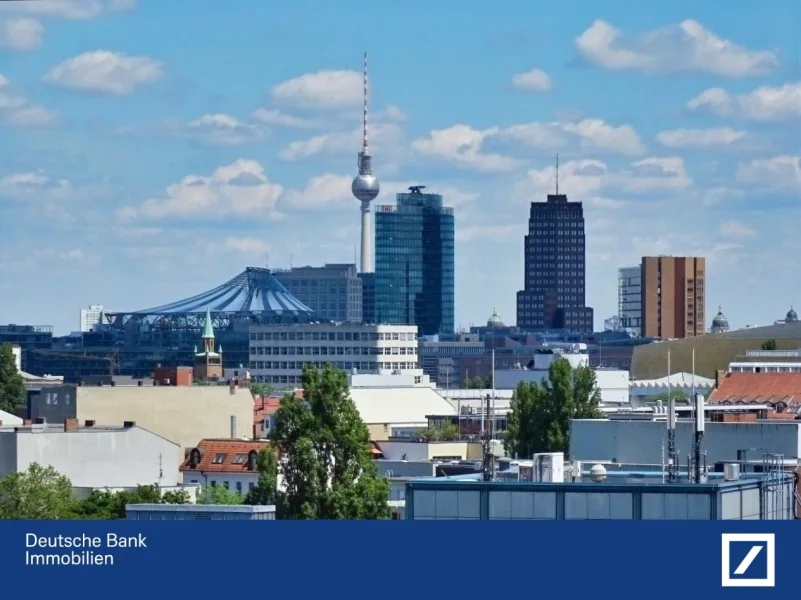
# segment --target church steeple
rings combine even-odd
[[[195,354],[194,376],[195,380],[217,380],[221,378],[223,374],[222,369],[222,350],[221,345],[218,352],[215,352],[215,337],[210,310],[211,309],[207,308],[202,336],[203,347],[203,351]]]

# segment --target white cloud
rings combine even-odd
[[[527,72],[514,75],[512,79],[512,84],[514,88],[522,91],[539,92],[546,92],[552,90],[553,86],[551,77],[541,69],[536,68]]]
[[[801,157],[784,155],[765,159],[758,159],[738,165],[737,179],[742,182],[757,185],[765,191],[783,191],[795,193],[801,193]]]
[[[12,88],[8,80],[0,74],[0,125],[16,127],[47,127],[56,124],[58,120],[58,112],[39,106],[30,104],[24,96]]]
[[[36,0],[38,1],[15,2],[0,2],[0,13],[5,12],[28,14],[44,17],[68,20],[87,20],[95,18],[106,12],[118,12],[131,10],[136,7],[136,0]]]
[[[730,146],[743,141],[747,136],[746,132],[726,128],[696,129],[681,129],[662,131],[657,136],[657,140],[664,146],[670,148],[708,148],[726,146]]]
[[[361,147],[362,129],[360,127],[347,132],[337,132],[322,134],[306,139],[292,142],[279,152],[279,158],[288,161],[295,161],[309,158],[321,154],[339,154],[351,152],[355,155]],[[394,147],[403,135],[398,125],[390,123],[376,123],[371,126],[370,133],[370,147],[379,151],[383,147]]]
[[[709,88],[688,102],[687,109],[695,111],[706,111],[719,116],[730,117],[736,117],[759,121],[780,121],[794,119],[801,117],[801,83],[793,83],[776,87],[762,86],[750,92],[738,95],[733,95],[720,88]]]
[[[26,51],[36,49],[41,45],[44,28],[42,24],[34,19],[26,18],[21,18],[17,19],[0,20],[0,49],[7,49],[19,51]]]
[[[417,152],[425,156],[435,157],[455,165],[471,168],[481,172],[494,173],[511,171],[519,167],[521,163],[516,159],[498,154],[482,152],[482,144],[489,138],[498,134],[499,128],[493,128],[482,130],[477,130],[462,124],[458,124],[445,129],[431,131],[428,136],[414,141],[412,145]]]
[[[621,202],[607,197],[606,193],[635,195],[648,194],[673,193],[687,190],[694,183],[686,172],[682,159],[677,157],[650,157],[632,163],[624,169],[612,170],[603,162],[596,160],[586,160],[568,161],[559,167],[559,184],[560,192],[565,193],[573,200],[582,201],[601,209],[616,209],[621,207]],[[526,202],[534,201],[554,192],[555,186],[555,167],[547,167],[543,169],[532,169],[527,172],[524,180],[518,184],[515,195],[520,200]]]
[[[363,96],[363,87],[362,74],[356,71],[340,70],[323,70],[313,73],[308,73],[280,83],[274,86],[271,91],[272,97],[277,101],[283,103],[290,103],[312,108],[347,108],[361,103]]]
[[[565,131],[577,135],[580,139],[582,148],[611,151],[633,156],[645,153],[645,147],[636,131],[631,126],[625,125],[616,127],[597,119],[586,119],[574,124],[568,123],[563,125]]]
[[[719,37],[694,20],[686,20],[677,25],[671,25],[625,39],[620,31],[605,21],[598,19],[576,39],[577,48],[582,57],[596,67],[613,70],[634,70],[650,73],[681,71],[703,72],[729,77],[741,77],[762,75],[770,71],[778,65],[778,56],[776,51],[751,50]]]
[[[251,256],[263,256],[271,251],[271,246],[265,241],[260,239],[249,237],[227,237],[223,242],[210,244],[206,248],[211,255],[220,252],[241,254]]]
[[[51,69],[45,76],[45,82],[78,90],[99,92],[122,96],[132,94],[137,87],[157,81],[163,76],[163,66],[161,62],[145,56],[129,56],[109,51],[100,50],[85,53],[65,61]]]
[[[280,197],[279,206],[297,210],[324,210],[350,207],[355,211],[358,203],[351,193],[352,176],[327,173],[311,178],[303,190],[288,190]]]
[[[55,125],[58,120],[58,112],[53,110],[38,106],[25,106],[8,114],[4,120],[6,124],[17,127],[28,127],[32,128],[45,127],[49,127]]]
[[[213,219],[233,217],[244,219],[265,218],[276,218],[280,216],[275,209],[276,203],[283,190],[281,186],[269,181],[262,166],[254,160],[240,159],[231,164],[219,167],[209,176],[188,175],[179,182],[168,186],[161,197],[150,199],[138,207],[125,207],[117,211],[118,219],[129,220],[139,218],[160,219],[174,216]]]
[[[731,238],[751,238],[756,237],[757,233],[755,230],[737,221],[726,221],[720,225],[719,230],[720,235]]]
[[[304,128],[313,125],[309,120],[293,116],[276,109],[260,108],[253,112],[252,117],[256,120],[267,125],[274,126],[280,126],[292,128]]]

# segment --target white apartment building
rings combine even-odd
[[[268,383],[281,387],[293,387],[300,383],[304,363],[311,363],[319,367],[327,363],[349,372],[385,375],[396,373],[420,376],[424,375],[418,364],[417,326],[412,325],[386,325],[343,323],[337,324],[318,323],[312,324],[250,326],[250,371],[255,381]]]
[[[92,331],[93,327],[98,324],[101,323],[104,312],[104,306],[97,304],[91,304],[88,308],[80,310],[80,327],[79,331],[84,332],[88,332]]]

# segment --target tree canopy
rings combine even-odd
[[[541,382],[520,382],[512,396],[507,431],[504,442],[507,454],[526,459],[539,452],[569,452],[570,419],[600,418],[602,414],[599,410],[600,396],[594,371],[588,367],[573,368],[565,358],[557,358],[550,365],[547,378]]]
[[[492,386],[492,378],[491,374],[486,376],[474,376],[467,379],[462,383],[462,389],[490,389]]]
[[[0,410],[14,414],[18,407],[25,405],[27,397],[24,381],[17,369],[14,355],[10,344],[0,344]]]
[[[60,474],[51,466],[44,467],[34,462],[24,471],[11,472],[0,480],[0,519],[31,520],[51,520],[72,518],[76,504],[69,478]]]
[[[243,503],[243,497],[239,492],[229,489],[221,485],[214,486],[208,485],[203,487],[197,499],[198,504],[234,505],[238,505]]]
[[[276,505],[278,500],[278,463],[275,451],[271,448],[264,448],[258,452],[256,464],[259,475],[257,483],[254,487],[249,490],[244,500],[244,504],[255,505]]]
[[[257,396],[268,396],[274,393],[275,388],[272,384],[268,383],[263,383],[251,383],[250,388],[252,395]]]
[[[777,344],[775,339],[768,339],[763,342],[760,349],[764,351],[773,351],[777,350]]]
[[[135,491],[121,491],[113,492],[109,490],[95,490],[85,499],[77,503],[75,510],[75,517],[79,519],[94,520],[113,520],[126,518],[126,505],[131,504],[188,504],[190,499],[188,494],[185,490],[169,491],[162,494],[155,485],[139,485]]]
[[[285,490],[277,494],[277,517],[283,519],[388,519],[390,515],[388,503],[389,485],[385,478],[379,476],[372,460],[369,433],[350,396],[346,373],[328,364],[320,370],[308,364],[303,368],[302,385],[305,394],[302,400],[289,393],[283,398],[274,418],[273,442],[280,448],[278,467],[283,477]]]

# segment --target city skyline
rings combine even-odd
[[[362,141],[363,52],[370,53],[370,148],[382,190],[373,204],[391,204],[396,193],[420,183],[456,211],[456,326],[484,323],[495,305],[505,322],[514,322],[516,292],[524,286],[522,240],[531,201],[543,202],[554,189],[554,154],[560,153],[560,191],[584,206],[587,229],[587,304],[595,309],[595,329],[617,312],[617,269],[663,253],[707,258],[707,329],[720,304],[733,327],[774,322],[801,301],[801,286],[794,281],[797,207],[801,183],[797,126],[801,123],[801,75],[797,42],[801,17],[790,2],[773,2],[769,10],[744,2],[727,3],[726,10],[682,1],[637,11],[575,2],[548,8],[513,2],[502,13],[484,6],[467,12],[446,1],[433,7],[414,1],[366,15],[355,2],[339,3],[336,11],[314,9],[315,5],[259,6],[198,0],[191,12],[145,0],[47,0],[37,3],[2,3],[0,14],[0,323],[52,324],[60,334],[74,329],[79,310],[95,302],[117,311],[144,309],[198,293],[269,257],[271,268],[351,262],[359,245],[359,202],[351,195],[355,155]],[[745,289],[768,288],[771,293],[745,294]],[[402,44],[413,27],[415,44]]]

